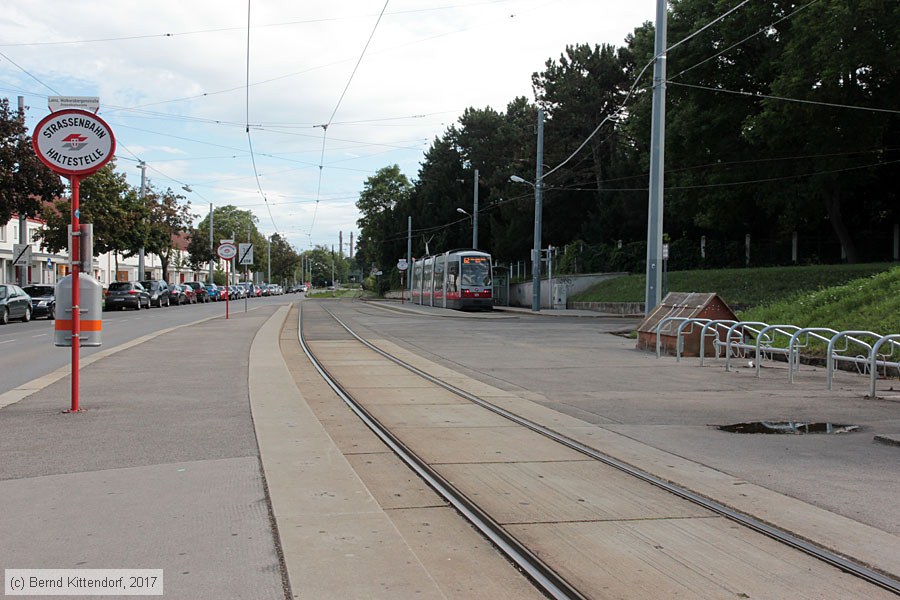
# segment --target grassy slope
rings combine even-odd
[[[742,312],[741,318],[748,320],[758,320],[770,323],[787,323],[804,327],[815,326],[824,326],[839,330],[861,329],[883,334],[900,333],[900,267],[868,277],[853,280],[845,284],[810,292],[795,294],[788,298]]]
[[[888,270],[895,265],[891,263],[877,263],[873,264],[812,266],[684,271],[668,273],[668,291],[689,292],[716,292],[729,304],[753,307],[781,300],[793,294],[842,284],[854,279],[865,277]],[[630,275],[603,282],[569,299],[577,301],[616,302],[643,302],[645,292],[645,275]]]
[[[669,291],[717,292],[729,305],[741,305],[748,307],[739,314],[742,319],[773,323],[829,327],[839,330],[855,329],[868,330],[883,334],[900,333],[900,266],[891,263],[860,265],[840,265],[675,272],[668,275]],[[604,282],[571,299],[587,301],[643,301],[645,276],[632,275]]]

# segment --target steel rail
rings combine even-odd
[[[900,596],[900,581],[822,547],[769,524],[644,471],[532,421],[515,414],[447,383],[391,355],[359,336],[327,308],[323,309],[352,336],[365,346],[398,365],[457,395],[527,428],[594,459],[703,507],[713,512],[769,537],[848,573]]]
[[[298,339],[302,349],[318,373],[351,410],[408,466],[512,561],[530,577],[540,589],[550,597],[557,600],[587,600],[587,598],[512,536],[500,525],[408,448],[370,413],[352,398],[315,357],[305,342],[302,330],[302,303],[298,303]],[[371,348],[369,344],[353,332],[329,310],[323,307],[326,312],[359,341]]]

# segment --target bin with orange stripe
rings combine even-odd
[[[103,292],[101,283],[89,275],[80,274],[78,279],[79,283],[80,320],[79,329],[80,346],[100,346],[102,333],[102,312]],[[56,314],[54,340],[55,346],[72,346],[72,329],[73,325],[72,302],[72,277],[70,275],[63,278],[57,283],[55,292],[56,302]]]

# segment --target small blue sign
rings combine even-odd
[[[80,218],[80,209],[76,209],[74,213],[76,219]]]
[[[48,267],[52,267],[52,260],[49,256],[47,260],[47,265]]]

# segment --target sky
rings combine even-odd
[[[318,245],[337,248],[342,231],[346,254],[351,232],[358,236],[356,201],[368,178],[384,167],[395,164],[413,181],[427,149],[470,107],[503,111],[511,100],[522,95],[533,102],[531,75],[562,55],[567,44],[623,44],[627,35],[644,22],[654,20],[656,0],[304,0],[115,0],[25,0],[5,5],[0,15],[0,93],[15,108],[18,95],[25,98],[28,132],[48,113],[47,96],[99,96],[101,117],[111,126],[117,140],[116,165],[136,188],[140,183],[139,161],[145,162],[147,179],[158,189],[170,188],[186,197],[198,222],[214,207],[229,205],[253,212],[262,235],[280,234],[299,252]]]

